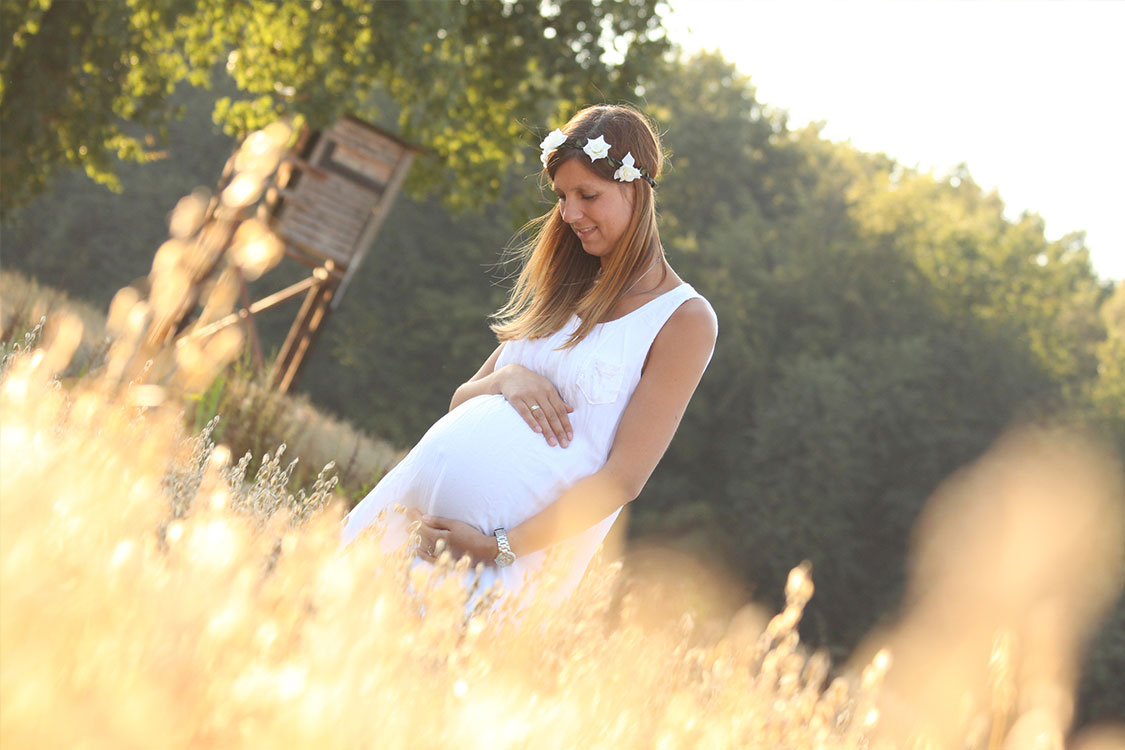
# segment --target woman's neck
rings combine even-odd
[[[633,289],[654,269],[661,258],[661,257],[658,253],[643,273],[627,288],[620,295],[622,298],[628,296]]]

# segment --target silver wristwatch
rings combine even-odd
[[[499,552],[493,561],[497,567],[505,567],[511,565],[516,559],[513,553],[508,539],[506,530],[502,528],[497,528],[494,532],[498,547]]]

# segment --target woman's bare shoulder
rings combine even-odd
[[[672,314],[659,334],[671,333],[672,337],[687,336],[694,338],[700,337],[713,343],[717,337],[717,331],[718,325],[717,316],[709,302],[704,297],[692,297],[681,304]]]
[[[662,369],[669,362],[693,368],[698,366],[700,373],[710,359],[717,339],[717,318],[710,304],[702,297],[693,297],[682,303],[671,315],[657,334],[647,354],[642,373],[646,372],[653,359],[660,360]]]

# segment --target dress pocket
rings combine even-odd
[[[607,404],[616,401],[620,392],[623,376],[623,366],[607,361],[595,358],[584,365],[580,371],[577,381],[577,385],[588,403],[593,404]]]

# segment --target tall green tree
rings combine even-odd
[[[0,58],[0,118],[4,130],[0,146],[0,211],[4,217],[46,189],[51,179],[62,169],[81,168],[93,179],[119,191],[121,186],[115,172],[116,159],[141,162],[161,158],[156,139],[171,114],[165,102],[176,82],[191,74],[194,83],[205,83],[199,71],[192,71],[173,41],[173,29],[192,3],[145,0],[136,3],[87,1],[59,2],[52,0],[0,0],[0,30],[5,42]]]
[[[1112,294],[1103,305],[1101,311],[1106,330],[1106,338],[1097,347],[1097,379],[1089,384],[1089,398],[1097,420],[1113,438],[1125,462],[1125,283],[1118,283]]]
[[[1045,237],[1045,223],[1039,215],[1025,214],[1015,221],[1005,219],[1003,202],[995,192],[985,194],[963,165],[944,178],[898,169],[882,170],[850,183],[848,197],[858,232],[866,244],[891,246],[911,261],[932,286],[935,300],[952,317],[969,317],[997,333],[1025,342],[1040,365],[1062,386],[1067,395],[1078,395],[1084,384],[1097,375],[1097,346],[1106,333],[1098,312],[1111,290],[1093,271],[1082,233],[1074,233],[1052,242]]]
[[[169,107],[184,110],[184,116],[168,123],[167,158],[148,163],[116,162],[113,167],[121,182],[120,194],[100,188],[78,171],[61,172],[51,183],[47,192],[10,214],[3,228],[3,264],[105,309],[116,290],[150,271],[156,248],[169,237],[168,215],[178,200],[199,186],[213,186],[237,142],[222,133],[211,117],[216,97],[227,92],[180,85],[169,99]]]
[[[520,149],[553,117],[593,98],[626,96],[667,49],[656,0],[607,0],[597,3],[535,2],[520,0],[385,2],[371,0],[276,0],[248,3],[237,0],[0,0],[0,22],[11,41],[0,56],[0,114],[5,130],[0,146],[0,204],[7,213],[43,191],[60,169],[80,166],[96,181],[119,188],[113,159],[144,161],[160,157],[159,138],[173,114],[166,99],[180,81],[207,87],[214,77],[230,77],[239,94],[218,100],[213,116],[233,135],[241,135],[284,114],[297,114],[319,128],[347,111],[369,120],[396,120],[402,135],[424,147],[431,158],[414,177],[416,186],[438,188],[454,203],[479,203],[501,191],[500,176],[511,161],[527,158]]]

